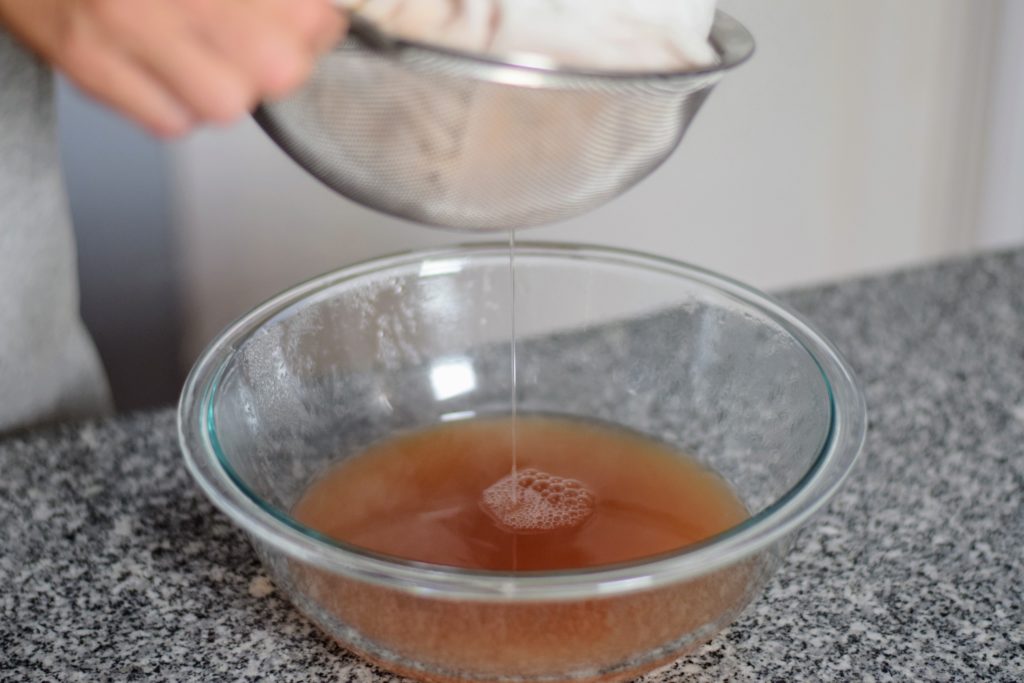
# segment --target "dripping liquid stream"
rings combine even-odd
[[[517,345],[516,326],[516,280],[515,257],[515,228],[509,230],[509,272],[510,294],[510,379],[511,393],[510,397],[511,409],[511,469],[514,482],[516,481],[517,471],[517,415],[518,411],[517,372],[517,358],[516,349]],[[513,531],[512,548],[512,567],[515,572],[518,565],[518,534]],[[518,486],[514,487],[515,504],[518,504]]]

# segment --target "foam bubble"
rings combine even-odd
[[[586,520],[594,512],[595,496],[578,480],[552,475],[535,468],[528,468],[505,476],[483,492],[481,506],[499,526],[516,533],[538,533],[574,527]]]

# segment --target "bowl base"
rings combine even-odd
[[[442,674],[430,673],[415,668],[403,666],[377,657],[358,647],[350,645],[339,639],[333,638],[338,645],[377,667],[405,678],[426,683],[495,683],[499,681],[510,683],[518,679],[512,674],[490,678],[475,678],[471,676],[447,676]],[[651,671],[668,665],[683,657],[687,656],[713,638],[708,637],[692,643],[672,654],[643,664],[591,677],[567,676],[560,678],[554,675],[537,678],[545,683],[619,683],[632,680]],[[523,678],[519,680],[525,683],[535,679]]]

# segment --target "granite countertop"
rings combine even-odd
[[[849,357],[866,389],[872,421],[862,465],[830,505],[802,534],[763,596],[734,625],[694,655],[646,677],[652,681],[789,680],[1024,681],[1024,251],[1014,251],[794,293],[784,297],[823,329]],[[0,440],[0,680],[172,680],[383,681],[396,679],[346,653],[296,613],[267,580],[243,535],[209,505],[189,479],[177,446],[172,409],[13,435]]]

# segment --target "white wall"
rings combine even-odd
[[[977,229],[980,244],[986,247],[1001,247],[1018,244],[1024,239],[1024,3],[1020,0],[1006,0],[1002,5],[998,20],[997,39],[994,45],[996,58],[991,73],[986,124],[987,135],[983,165],[979,177],[981,182],[980,201]]]
[[[981,177],[990,173],[1015,179],[1024,177],[1021,159],[994,170],[983,151],[992,147],[990,95],[1003,3],[996,0],[865,0],[838,2],[811,0],[722,0],[723,7],[749,26],[759,44],[754,60],[724,80],[700,113],[675,157],[645,183],[605,208],[583,218],[529,232],[528,238],[582,241],[627,246],[699,263],[765,287],[789,286],[913,263],[967,250],[980,243],[978,216],[986,200]],[[372,213],[332,194],[291,163],[250,121],[228,130],[203,132],[174,148],[174,207],[185,277],[186,356],[191,356],[224,324],[262,299],[310,275],[382,253],[463,239],[460,235],[425,229]],[[1004,242],[1024,235],[1023,226],[1002,236]],[[1019,62],[1006,68],[1019,75]]]

